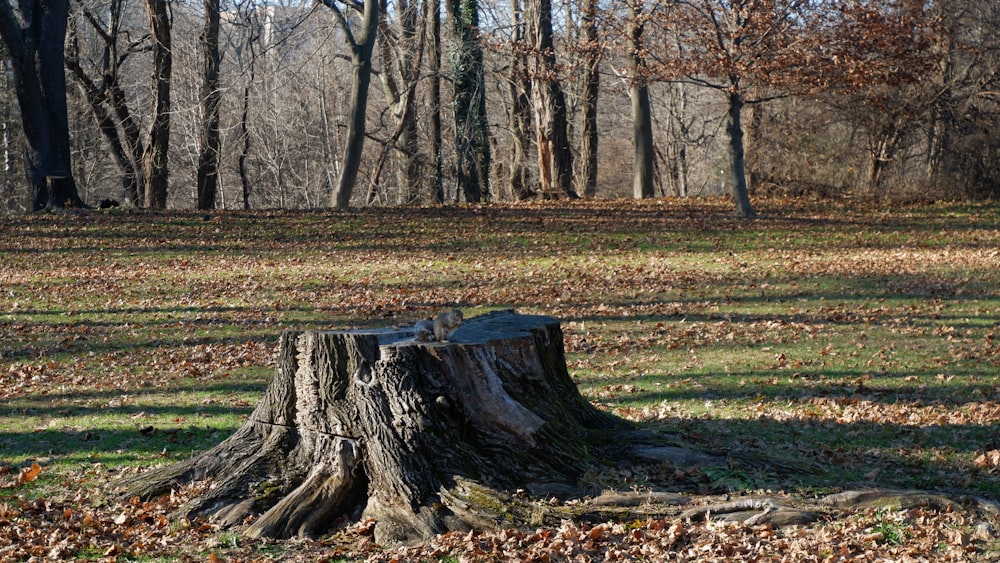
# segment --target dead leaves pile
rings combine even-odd
[[[27,496],[3,497],[0,501],[0,562],[31,561],[58,561],[84,559],[112,562],[121,558],[171,556],[191,550],[206,552],[217,543],[214,539],[217,529],[206,522],[175,518],[172,514],[197,488],[191,487],[176,491],[153,502],[142,502],[137,498],[118,503],[102,504],[97,501],[94,489],[73,487],[80,483],[67,481],[67,492],[58,499],[32,498]],[[14,490],[44,473],[45,468],[36,463],[21,472],[16,480],[0,480],[0,489]],[[194,560],[204,560],[200,555]]]
[[[531,531],[511,529],[492,532],[453,532],[439,536],[425,546],[396,548],[370,555],[366,561],[390,563],[438,559],[447,556],[470,562],[549,562],[562,561],[585,562],[618,561],[770,561],[803,562],[836,560],[847,561],[966,561],[983,555],[989,540],[969,531],[967,518],[959,513],[915,509],[898,512],[871,511],[851,517],[807,527],[772,528],[768,526],[746,526],[741,523],[717,522],[693,522],[674,519],[580,525],[567,522],[558,529],[538,529]]]
[[[895,511],[874,509],[804,527],[774,528],[719,521],[693,522],[676,518],[582,524],[567,522],[558,528],[512,529],[444,533],[419,546],[383,547],[372,541],[373,521],[363,521],[318,541],[255,542],[241,538],[238,530],[223,533],[206,521],[179,519],[172,513],[197,491],[198,485],[177,491],[154,502],[128,501],[96,506],[90,491],[82,490],[62,500],[19,498],[0,501],[0,562],[85,559],[105,562],[162,557],[173,560],[222,562],[331,561],[347,560],[380,563],[453,559],[467,562],[740,561],[951,561],[990,560],[989,551],[995,545],[991,525],[976,522],[960,511],[922,508]]]

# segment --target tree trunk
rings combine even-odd
[[[730,174],[731,189],[735,201],[737,214],[742,218],[752,218],[757,215],[752,208],[749,198],[745,167],[744,136],[742,125],[742,110],[744,103],[742,95],[738,91],[737,87],[728,95],[729,101],[729,109],[726,130],[729,138]]]
[[[512,141],[508,182],[510,195],[517,200],[528,200],[535,195],[529,183],[530,177],[528,162],[528,154],[531,141],[531,84],[524,54],[514,49],[511,54],[507,76],[508,127],[510,128]],[[515,0],[511,3],[512,15],[512,32],[511,42],[515,45],[521,44],[525,38],[525,26],[523,6],[521,0]]]
[[[235,49],[235,55],[240,64],[241,70],[240,74],[246,76],[241,97],[240,130],[241,147],[237,162],[238,173],[241,186],[242,206],[245,211],[251,209],[250,199],[252,190],[252,185],[248,164],[251,154],[251,136],[249,127],[251,95],[256,76],[257,55],[256,46],[260,36],[262,25],[257,19],[256,9],[252,7],[248,9],[238,9],[239,24],[248,31],[243,43]],[[248,52],[244,60],[243,52],[244,47]]]
[[[581,150],[582,162],[580,168],[580,192],[583,197],[592,198],[596,196],[597,190],[598,155],[598,140],[597,109],[600,81],[599,68],[602,56],[598,33],[597,16],[598,9],[597,0],[585,0],[582,15],[582,25],[586,41],[581,101],[583,111],[581,137]]]
[[[125,496],[155,497],[184,482],[212,478],[215,484],[184,508],[185,515],[208,514],[227,527],[254,518],[245,535],[252,537],[316,536],[328,531],[338,518],[375,518],[378,543],[424,539],[444,531],[557,522],[568,515],[511,496],[518,488],[545,497],[593,494],[593,482],[580,477],[600,464],[669,459],[682,466],[725,463],[722,458],[661,446],[625,421],[593,408],[579,393],[566,368],[562,332],[555,318],[498,312],[467,320],[446,342],[417,342],[414,329],[286,332],[281,339],[276,376],[248,421],[232,437],[197,457],[140,475],[126,483]]]
[[[342,170],[333,199],[334,208],[345,209],[349,207],[361,163],[365,132],[365,123],[367,112],[367,102],[371,71],[371,64],[370,55],[366,57],[359,53],[353,53],[352,58],[352,86],[348,124],[347,140]],[[378,3],[371,0],[366,0],[366,5]]]
[[[340,24],[341,29],[345,34],[351,49],[352,65],[352,87],[348,123],[348,128],[343,165],[336,189],[332,195],[332,205],[338,209],[345,209],[349,207],[354,187],[360,167],[365,135],[368,96],[371,77],[372,56],[377,33],[379,14],[379,0],[364,0],[360,34],[357,38],[352,31],[353,27],[347,21],[333,0],[324,0],[324,4],[332,9]]]
[[[633,174],[633,194],[635,199],[653,198],[655,194],[654,151],[650,102],[648,86],[644,83],[633,83],[630,89],[633,120],[633,143],[634,151]]]
[[[429,6],[428,15],[430,19],[431,38],[430,53],[430,76],[429,93],[431,132],[431,159],[433,170],[432,201],[438,204],[442,204],[445,198],[443,181],[442,150],[443,141],[441,115],[441,33],[440,0],[425,0],[425,6]]]
[[[168,189],[168,155],[171,107],[170,94],[172,67],[171,24],[167,0],[146,0],[153,55],[152,98],[153,122],[148,135],[147,150],[143,156],[143,175],[146,181],[145,196],[145,206],[150,208],[164,209],[167,203]]]
[[[242,107],[240,121],[240,136],[242,140],[242,145],[238,159],[238,173],[240,178],[242,201],[243,210],[248,210],[251,208],[250,201],[250,197],[252,189],[247,162],[250,156],[251,144],[251,139],[249,129],[249,119],[250,91],[253,74],[253,64],[252,62],[249,71],[250,77],[244,87],[242,99]]]
[[[530,14],[527,18],[529,26],[529,40],[533,51],[532,82],[532,92],[535,108],[536,141],[538,150],[543,197],[575,196],[572,183],[572,152],[569,144],[566,102],[558,74],[553,38],[552,7],[550,0],[529,0]]]
[[[67,0],[27,0],[18,3],[18,16],[8,0],[1,0],[0,5],[0,36],[10,58],[26,144],[25,156],[29,187],[29,209],[35,211],[47,208],[70,206],[85,207],[72,176],[64,62],[64,49],[69,9]]]
[[[877,194],[882,188],[884,170],[893,160],[900,138],[900,130],[896,122],[892,122],[876,131],[868,145],[868,160],[865,180],[867,192],[872,195]]]
[[[458,182],[466,202],[477,202],[490,199],[489,173],[491,162],[491,156],[486,108],[486,88],[483,64],[483,53],[479,33],[479,0],[447,0],[447,9],[456,39],[456,50],[453,56],[453,102],[455,126]]]
[[[633,0],[629,4],[629,46],[630,94],[632,110],[634,159],[633,164],[633,194],[635,199],[651,198],[655,195],[654,180],[654,154],[652,124],[652,116],[647,79],[642,74],[642,56],[643,48],[642,35],[644,30],[642,4]]]
[[[197,177],[197,207],[201,210],[213,209],[218,191],[220,150],[221,146],[220,115],[221,90],[219,84],[219,71],[222,57],[219,48],[220,20],[220,0],[204,0],[204,27],[202,35],[203,67],[202,118]]]

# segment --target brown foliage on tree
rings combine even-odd
[[[749,0],[690,0],[669,2],[663,0],[648,12],[647,33],[657,32],[676,41],[649,42],[650,57],[645,67],[651,78],[668,81],[684,81],[719,91],[726,97],[728,108],[727,130],[730,158],[730,183],[739,216],[753,217],[745,168],[743,114],[745,106],[793,95],[803,95],[832,90],[854,91],[874,84],[895,85],[915,79],[915,73],[925,66],[925,52],[921,29],[925,16],[921,1],[897,0],[875,3],[861,1]]]

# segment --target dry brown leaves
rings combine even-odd
[[[130,501],[102,506],[92,506],[88,490],[60,501],[22,498],[0,502],[0,561],[89,559],[108,562],[161,557],[184,561],[248,562],[349,560],[379,562],[433,561],[448,557],[461,561],[479,562],[502,561],[521,562],[676,561],[963,561],[982,557],[993,535],[977,528],[961,512],[914,509],[894,512],[872,511],[811,526],[781,529],[722,522],[692,522],[674,519],[584,524],[565,523],[560,528],[512,529],[445,533],[422,545],[410,547],[383,547],[371,541],[372,521],[364,521],[321,541],[287,541],[275,556],[272,542],[249,542],[236,534],[224,535],[207,522],[173,518],[172,514],[195,490],[184,489],[154,502]]]
[[[684,350],[719,344],[775,347],[763,384],[804,367],[779,349],[781,344],[817,340],[817,363],[850,353],[823,345],[822,335],[843,325],[880,325],[904,336],[936,335],[950,344],[938,363],[966,361],[1000,365],[1000,345],[993,334],[973,339],[957,328],[914,322],[948,314],[948,299],[967,296],[978,287],[976,276],[1000,269],[993,225],[952,234],[946,244],[924,245],[920,237],[938,235],[910,220],[890,245],[881,240],[887,226],[869,210],[797,201],[760,201],[768,225],[822,241],[811,229],[831,225],[831,231],[854,233],[832,245],[765,240],[752,256],[714,252],[748,227],[733,217],[729,200],[610,202],[354,212],[338,214],[220,214],[208,223],[184,214],[164,214],[154,221],[128,216],[0,218],[5,260],[0,265],[0,300],[7,314],[0,318],[0,400],[42,396],[55,391],[150,388],[181,377],[206,382],[243,367],[271,365],[276,336],[283,326],[352,320],[382,324],[417,318],[445,304],[530,308],[575,321],[564,326],[573,369],[598,368],[606,375],[640,370],[653,359],[648,349]],[[118,478],[114,472],[66,477],[60,498],[33,498],[20,492],[49,475],[43,462],[20,467],[0,464],[0,561],[163,558],[197,561],[437,560],[447,556],[462,561],[895,561],[988,559],[996,541],[965,514],[922,509],[867,512],[806,527],[777,530],[733,524],[655,520],[441,535],[420,547],[391,548],[375,545],[365,521],[321,541],[282,543],[279,556],[267,551],[275,546],[223,535],[209,523],[172,516],[191,491],[183,490],[155,502],[102,503],[92,484]],[[1000,415],[1000,399],[976,396],[957,406],[919,397],[888,401],[861,391],[850,397],[811,393],[753,406],[755,417],[822,428],[861,423],[898,427],[901,432],[956,426],[993,426]],[[732,315],[719,306],[770,284],[785,283],[807,295],[806,281],[818,277],[869,282],[891,294],[919,296],[912,304],[827,302],[819,307],[790,302],[785,315]],[[955,478],[1000,478],[1000,449],[986,443],[970,454],[976,475],[964,468]],[[663,317],[634,331],[607,336],[593,319]],[[683,417],[666,405],[618,412],[642,421]],[[641,384],[616,382],[603,388],[608,397],[639,393]],[[669,246],[705,248],[707,252],[647,252],[642,248],[669,239]],[[872,372],[895,363],[893,350],[871,350]],[[857,453],[820,450],[818,459],[837,459]],[[45,276],[38,275],[36,256],[44,256]],[[695,386],[698,382],[679,378],[675,384]],[[900,543],[887,533],[899,529]]]
[[[962,515],[915,509],[889,514],[872,511],[852,518],[832,521],[809,527],[795,527],[776,530],[766,526],[749,527],[739,523],[714,522],[696,523],[679,520],[656,520],[590,525],[565,524],[558,529],[510,530],[443,534],[425,546],[396,548],[369,556],[368,561],[395,562],[430,560],[447,556],[470,562],[508,561],[552,562],[557,561],[589,562],[612,561],[770,561],[804,562],[817,561],[965,561],[982,551],[985,543],[960,530],[967,523]],[[880,530],[901,529],[900,544]]]
[[[73,560],[83,557],[90,560],[115,561],[120,557],[145,557],[170,556],[192,550],[206,550],[216,544],[214,527],[203,521],[178,520],[170,514],[195,490],[191,488],[177,491],[154,502],[141,502],[137,497],[121,503],[99,504],[92,489],[80,488],[73,490],[74,483],[67,482],[67,492],[59,499],[32,498],[21,496],[0,499],[0,562]],[[0,483],[0,488],[15,489],[23,484],[24,472],[16,482]],[[29,472],[36,476],[43,470],[36,463]]]

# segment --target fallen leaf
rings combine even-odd
[[[18,480],[18,485],[34,481],[37,478],[41,471],[41,467],[37,462],[33,462],[30,468],[25,468],[21,470]]]

